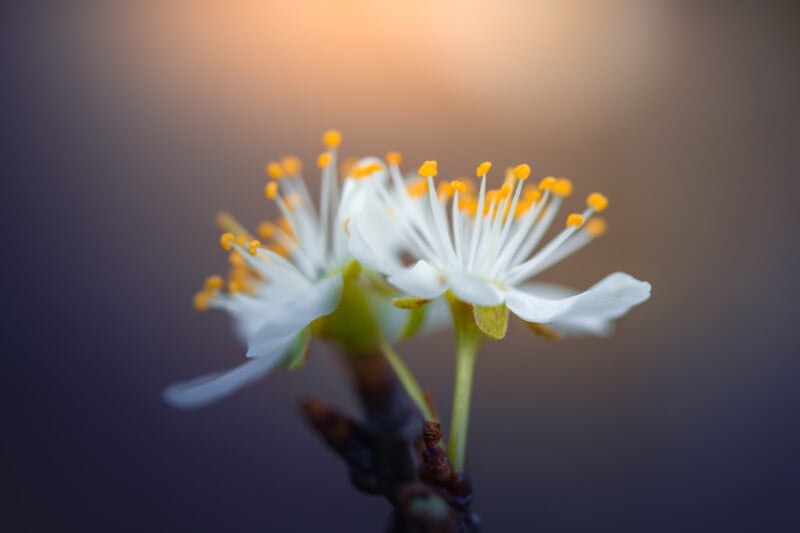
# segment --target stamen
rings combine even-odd
[[[477,177],[482,177],[488,174],[492,164],[488,161],[486,161],[482,163],[477,167],[476,172]]]
[[[275,225],[271,222],[267,221],[260,224],[258,228],[258,233],[261,238],[265,240],[271,239],[275,232]]]
[[[566,178],[563,178],[556,180],[551,189],[553,193],[558,196],[564,197],[569,196],[572,192],[573,187],[571,181]]]
[[[275,182],[269,182],[265,187],[265,195],[267,199],[272,200],[276,198],[278,191],[278,184]]]
[[[398,152],[392,151],[387,153],[385,158],[387,162],[391,165],[395,166],[399,166],[402,162],[402,155]]]
[[[248,246],[248,253],[253,256],[255,256],[258,249],[261,245],[260,241],[256,240],[251,240]]]
[[[567,221],[566,223],[567,227],[571,227],[580,228],[584,223],[584,217],[580,214],[576,213],[572,213],[567,217]]]
[[[222,278],[216,274],[205,279],[204,286],[204,291],[211,293],[212,292],[217,291],[222,288],[224,283]]]
[[[302,170],[302,163],[300,159],[294,156],[287,156],[282,158],[280,162],[284,173],[288,176],[292,176],[299,175]]]
[[[594,237],[598,237],[606,233],[607,229],[607,224],[605,220],[601,218],[596,218],[590,219],[586,225],[585,230],[590,236]]]
[[[323,135],[322,139],[323,143],[327,148],[332,149],[336,148],[340,145],[341,141],[341,133],[336,130],[327,130]]]
[[[245,261],[241,254],[237,251],[233,251],[229,256],[229,261],[231,265],[235,268],[240,269],[245,266]]]
[[[193,301],[193,305],[195,310],[203,312],[208,310],[211,297],[208,293],[204,292],[199,292],[194,295]]]
[[[423,177],[427,178],[431,178],[435,177],[438,173],[438,165],[437,161],[429,160],[423,163],[418,170],[418,174]]]
[[[556,182],[556,178],[551,176],[549,177],[545,177],[539,184],[539,190],[542,191],[551,190],[553,186],[554,186]]]
[[[451,180],[450,185],[454,190],[460,192],[458,193],[465,194],[467,191],[467,186],[465,182],[458,180]]]
[[[232,246],[235,241],[235,236],[231,233],[224,233],[220,238],[220,244],[222,248],[226,251],[230,251]]]
[[[587,205],[593,209],[597,212],[601,212],[607,208],[608,204],[608,199],[603,195],[599,193],[593,193],[588,196],[587,201]]]
[[[321,170],[329,166],[332,160],[332,155],[328,152],[322,152],[318,157],[317,161],[317,165]]]
[[[283,175],[283,171],[280,164],[276,162],[272,161],[267,164],[266,168],[266,172],[269,177],[276,180],[281,178]]]
[[[525,181],[530,176],[531,170],[530,166],[526,164],[520,164],[513,169],[514,173],[517,178],[521,181]]]
[[[423,196],[427,194],[428,190],[428,183],[426,179],[420,179],[412,183],[407,186],[408,195],[412,198],[418,198]]]

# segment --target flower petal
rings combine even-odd
[[[442,280],[440,272],[424,260],[421,260],[411,267],[403,269],[388,277],[387,281],[400,290],[406,293],[420,298],[431,299],[435,298],[443,293],[446,288]]]
[[[343,286],[342,275],[339,273],[331,277],[326,278],[312,286],[297,293],[294,299],[283,303],[279,308],[271,307],[266,320],[248,340],[248,355],[260,355],[277,339],[295,334],[317,318],[327,315],[335,311],[338,306]]]
[[[262,356],[253,358],[240,365],[229,370],[205,375],[191,380],[172,385],[163,391],[163,396],[165,402],[174,407],[185,409],[199,408],[219,400],[264,377],[274,368],[278,365],[291,346],[295,337],[287,337],[281,343],[275,346],[272,352]]]
[[[369,215],[361,214],[351,218],[347,226],[349,233],[348,246],[350,254],[360,262],[369,268],[385,275],[390,275],[402,269],[402,264],[399,260],[390,250],[380,246],[380,237],[377,231],[380,225],[370,224]]]
[[[504,292],[495,286],[472,274],[464,272],[456,272],[447,276],[447,285],[457,298],[465,302],[481,306],[485,306],[489,307],[498,305],[504,301]]]
[[[536,296],[518,289],[512,289],[508,291],[506,302],[510,310],[526,321],[541,323],[552,323],[580,317],[582,321],[591,318],[613,319],[621,316],[634,306],[649,299],[651,287],[649,283],[638,280],[625,273],[617,272],[608,276],[586,291],[566,298],[555,299]]]

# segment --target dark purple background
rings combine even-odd
[[[478,362],[470,445],[477,509],[488,531],[797,531],[800,527],[797,310],[798,256],[798,13],[788,3],[719,6],[665,3],[666,51],[657,65],[634,68],[632,94],[597,95],[589,79],[583,91],[544,101],[515,96],[520,119],[508,114],[503,94],[492,97],[434,80],[412,58],[386,73],[366,73],[363,90],[333,80],[296,95],[277,78],[264,93],[237,90],[261,79],[217,74],[212,58],[201,73],[158,60],[161,44],[129,50],[120,44],[133,27],[148,46],[148,24],[131,13],[110,13],[101,2],[2,9],[2,131],[4,191],[4,317],[0,398],[3,497],[0,530],[9,531],[378,531],[389,506],[351,491],[342,466],[306,429],[297,415],[295,399],[307,391],[354,410],[346,380],[327,346],[317,345],[308,369],[281,374],[207,409],[187,413],[166,408],[159,395],[166,384],[241,362],[243,353],[230,337],[225,316],[193,313],[190,297],[205,275],[224,266],[211,221],[218,208],[231,208],[249,225],[272,213],[261,198],[263,163],[291,151],[312,162],[321,130],[334,126],[344,131],[346,152],[364,154],[401,148],[409,164],[436,157],[449,174],[468,173],[485,158],[501,166],[532,159],[536,178],[552,173],[573,176],[580,195],[599,187],[611,196],[610,234],[545,277],[582,288],[617,268],[653,282],[653,299],[622,320],[613,339],[547,343],[515,327],[506,342],[488,346]],[[443,333],[399,348],[447,413],[452,377],[451,338]],[[320,47],[307,32],[312,52],[352,81],[352,64],[382,65],[384,47],[402,59],[407,50],[366,40],[353,47],[364,54],[346,58]],[[261,63],[244,73],[276,70],[299,49],[266,46],[251,52]],[[590,116],[569,114],[581,98],[597,98],[600,111]],[[553,107],[566,118],[562,125],[537,122],[537,108]],[[501,36],[489,35],[487,56],[506,54]],[[185,7],[186,20],[155,17],[167,27],[191,23],[192,8]],[[313,69],[304,58],[296,63],[299,80]],[[190,60],[204,66],[206,50]],[[534,58],[518,72],[536,71]],[[524,53],[526,44],[506,44]],[[520,17],[533,16],[520,4]]]

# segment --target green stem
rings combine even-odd
[[[471,395],[475,361],[478,350],[476,345],[459,347],[456,357],[456,377],[451,424],[451,430],[449,439],[448,456],[455,469],[459,472],[463,471],[465,459]]]
[[[382,338],[380,341],[380,348],[396,375],[398,379],[408,395],[417,407],[426,421],[432,421],[436,419],[431,412],[423,392],[417,380],[402,359],[394,350],[389,342]]]
[[[453,406],[448,451],[449,459],[458,473],[463,472],[465,462],[471,393],[476,356],[483,342],[483,335],[476,325],[473,313],[472,306],[458,300],[448,293],[448,300],[450,304],[455,332],[456,356],[456,371]]]

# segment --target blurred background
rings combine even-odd
[[[487,531],[797,531],[800,524],[797,302],[798,262],[797,211],[800,131],[797,10],[791,2],[545,1],[277,2],[65,2],[5,4],[2,10],[2,101],[6,304],[0,396],[3,504],[0,529],[13,531],[380,531],[390,506],[351,490],[342,464],[304,427],[295,400],[308,392],[356,413],[357,405],[330,347],[317,343],[306,370],[277,375],[207,409],[183,413],[163,405],[160,392],[167,384],[240,363],[243,356],[222,314],[193,312],[190,299],[206,275],[226,268],[212,217],[227,208],[250,226],[275,213],[262,196],[266,161],[295,153],[311,167],[324,129],[342,130],[345,156],[402,151],[410,171],[425,159],[437,159],[442,177],[470,176],[478,162],[491,159],[497,168],[528,161],[537,179],[551,174],[573,178],[576,208],[588,192],[600,189],[611,198],[608,235],[541,277],[582,289],[617,269],[653,283],[653,298],[623,319],[611,339],[549,343],[514,325],[506,341],[488,345],[478,360],[469,451],[476,506]],[[453,368],[450,333],[444,332],[398,347],[445,413],[450,409]]]

